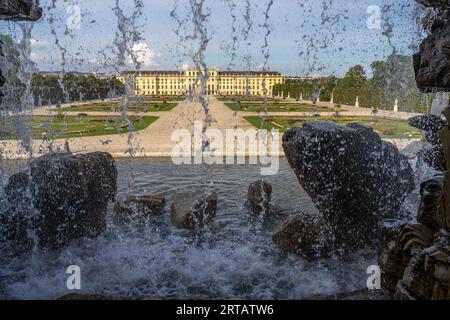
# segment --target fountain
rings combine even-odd
[[[111,297],[193,298],[232,297],[260,299],[298,299],[315,292],[353,291],[362,281],[348,281],[347,268],[355,269],[356,278],[364,278],[366,266],[374,259],[353,252],[377,245],[377,226],[382,218],[399,218],[401,204],[414,185],[412,167],[394,146],[384,141],[370,128],[354,124],[342,127],[327,123],[316,123],[288,131],[284,136],[283,145],[289,164],[285,160],[281,175],[268,181],[258,180],[249,185],[243,178],[259,175],[246,166],[210,170],[216,177],[212,179],[206,166],[199,172],[190,167],[182,167],[183,176],[172,166],[162,165],[162,160],[149,159],[145,162],[133,159],[133,134],[129,135],[129,159],[114,161],[109,154],[98,153],[81,155],[59,154],[42,157],[31,161],[30,172],[21,172],[11,177],[7,192],[11,207],[24,215],[0,215],[0,222],[11,227],[7,231],[9,239],[26,240],[30,231],[37,241],[24,243],[25,247],[35,246],[31,259],[38,272],[20,269],[20,276],[32,281],[11,280],[15,275],[0,275],[17,283],[17,288],[9,283],[0,293],[8,297],[54,297],[68,292],[59,289],[49,274],[56,274],[64,263],[74,260],[83,261],[83,272],[96,275],[91,283],[87,283],[86,292],[105,293],[93,296],[98,298]],[[202,0],[191,0],[189,10],[195,30],[184,38],[197,42],[191,57],[197,69],[201,85],[199,99],[206,117],[202,132],[213,122],[205,94],[208,78],[205,54],[210,36],[208,26],[208,11]],[[443,224],[442,185],[449,190],[448,174],[446,180],[437,178],[424,185],[422,194],[425,199],[419,220],[430,225],[433,231],[420,227],[409,226],[404,232],[420,232],[422,244],[429,240],[429,234]],[[126,17],[116,1],[115,12],[118,18],[118,30],[114,43],[117,55],[116,67],[125,67],[126,54],[130,54],[137,71],[141,65],[129,50],[139,38],[135,23],[144,2],[135,0],[136,9],[131,17]],[[263,71],[268,70],[271,0],[265,9],[265,36],[261,51],[264,58]],[[134,91],[127,85],[121,111],[123,119],[131,126],[127,113]],[[292,205],[294,214],[288,217],[274,210],[273,201],[281,201],[283,206]],[[303,213],[310,201],[300,185],[304,188],[319,210],[318,215]],[[144,174],[135,177],[124,174],[130,168],[132,159]],[[246,41],[252,25],[249,14],[250,2],[246,1]],[[268,115],[267,88],[263,81],[264,105],[264,120]],[[117,193],[123,195],[108,212],[108,203]],[[234,2],[228,1],[233,20],[233,34],[236,27]],[[429,140],[436,141],[437,132],[446,126],[434,128]],[[292,257],[282,251],[298,253],[306,259]],[[45,293],[39,292],[40,287],[34,284],[45,281]],[[205,151],[209,141],[203,140],[200,152]],[[235,58],[236,43],[233,43],[231,65]],[[443,257],[439,250],[433,257],[437,261]],[[55,262],[48,266],[48,257],[56,257]],[[28,267],[29,262],[25,258],[19,262]],[[260,218],[257,224],[249,223],[255,217]],[[276,96],[284,98],[284,91],[278,91]],[[305,279],[315,285],[304,287]],[[58,196],[50,186],[57,185]],[[335,259],[339,255],[345,255],[345,260]],[[110,288],[109,283],[121,283]],[[136,192],[134,180],[140,189]],[[303,91],[298,99],[303,100]],[[251,215],[242,215],[247,210]],[[250,57],[247,61],[250,70]]]
[[[306,220],[304,226],[298,218],[291,221],[297,226],[291,229],[305,229],[305,232],[283,233],[287,237],[297,237],[297,246],[292,250],[310,258],[316,258],[338,253],[344,253],[375,244],[377,225],[384,218],[393,218],[398,215],[398,211],[405,197],[414,188],[414,178],[413,171],[406,157],[400,154],[395,146],[381,139],[372,128],[353,123],[344,128],[329,122],[305,123],[302,128],[291,128],[283,135],[283,148],[288,161],[305,191],[309,194],[321,213],[322,219]],[[314,241],[320,249],[317,253],[302,246]],[[277,244],[281,243],[279,235],[275,240]],[[306,230],[316,230],[311,234]],[[306,236],[307,242],[303,241]]]
[[[420,46],[420,52],[414,55],[414,63],[417,86],[424,91],[441,91],[436,97],[430,114],[409,119],[412,125],[426,131],[426,140],[434,146],[428,156],[428,163],[441,173],[421,184],[420,188],[421,204],[417,214],[417,222],[385,221],[381,226],[382,240],[379,251],[379,261],[382,268],[382,286],[384,291],[397,299],[413,300],[417,299],[450,300],[450,174],[449,170],[450,166],[450,108],[448,104],[448,93],[450,89],[450,52],[448,48],[448,39],[450,32],[448,21],[450,17],[448,1],[438,1],[419,0],[417,1],[432,10],[434,18],[430,21],[426,21],[425,27],[430,33]],[[441,119],[441,111],[446,120]]]

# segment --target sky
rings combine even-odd
[[[412,55],[423,37],[417,18],[424,11],[411,0],[202,0],[40,0],[44,15],[40,21],[33,23],[31,37],[31,57],[40,71],[60,71],[103,72],[119,72],[123,70],[136,68],[136,60],[142,70],[179,69],[185,66],[194,66],[193,56],[201,45],[205,45],[204,60],[207,66],[216,67],[221,70],[230,69],[240,70],[247,69],[259,70],[263,68],[281,72],[286,75],[331,75],[342,76],[351,66],[362,64],[370,76],[370,65],[373,61],[385,59],[392,53]],[[10,34],[19,39],[21,35],[19,23],[1,21],[0,32]],[[195,4],[203,4],[201,13],[206,16],[200,22],[198,31],[203,31],[209,42],[201,44],[200,33],[195,31]],[[117,5],[129,19],[141,1],[143,8],[134,21],[119,19],[114,9]],[[122,35],[126,36],[127,41],[123,41]]]

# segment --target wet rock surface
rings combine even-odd
[[[418,3],[423,5],[427,7],[433,7],[438,8],[440,7],[445,8],[449,8],[450,10],[450,2],[447,0],[416,0]]]
[[[283,146],[286,156],[300,183],[316,205],[323,216],[326,227],[332,231],[335,250],[347,251],[366,246],[372,242],[380,221],[384,218],[395,218],[398,211],[405,197],[414,188],[414,178],[413,171],[406,157],[400,154],[395,146],[382,140],[371,128],[356,124],[350,124],[345,127],[326,122],[306,124],[301,128],[289,129],[283,137]]]
[[[133,195],[131,196],[127,196],[116,202],[114,206],[114,222],[120,224],[130,222],[134,219],[139,218],[145,218],[147,217],[161,215],[165,206],[166,202],[164,195],[143,195],[139,196]]]
[[[429,227],[434,230],[438,230],[441,228],[446,228],[447,224],[443,199],[443,189],[444,177],[439,175],[429,180],[422,183],[420,188],[421,202],[418,213],[417,217],[417,221]]]
[[[330,239],[332,235],[326,225],[325,221],[317,217],[300,214],[289,216],[277,229],[276,229],[272,237],[274,243],[284,251],[298,254],[309,259],[314,258],[324,257],[329,255],[332,249],[332,243]]]
[[[247,200],[246,205],[250,212],[255,215],[266,214],[270,213],[270,205],[272,190],[272,186],[264,180],[259,180],[254,182],[250,185],[248,189]]]
[[[450,106],[443,113],[446,118],[449,125],[445,128],[440,131],[440,137],[441,139],[445,157],[444,166],[445,172],[443,173],[444,177],[443,192],[443,197],[444,207],[446,219],[447,230],[450,230]]]
[[[117,177],[117,171],[113,157],[109,153],[96,152],[87,154],[74,155],[70,154],[49,154],[31,161],[28,171],[21,172],[12,176],[5,190],[9,205],[9,209],[4,217],[10,221],[18,221],[25,222],[26,227],[35,231],[37,236],[39,246],[54,249],[64,247],[73,239],[84,237],[93,237],[103,232],[106,228],[106,219],[108,200],[114,200],[117,189],[116,181]],[[18,230],[13,223],[8,227],[13,230]]]
[[[180,192],[175,195],[171,208],[171,221],[177,228],[192,229],[198,229],[212,222],[216,214],[217,204],[217,195],[213,190],[194,190],[187,192]]]
[[[430,33],[428,37],[421,43],[419,52],[413,56],[415,73],[417,85],[422,91],[429,91],[437,89],[445,91],[450,91],[450,24],[448,23],[450,16],[449,10],[450,8],[449,4],[442,1],[417,1],[427,6],[434,8],[433,18],[426,27]]]
[[[38,7],[36,0],[17,0],[13,1],[9,0],[0,0],[0,20],[38,20],[42,15],[42,9]],[[0,88],[4,85],[5,81],[1,68],[0,70]],[[2,47],[4,42],[0,41],[0,57],[4,56]],[[2,100],[3,94],[0,89],[0,104]]]
[[[42,14],[42,9],[38,7],[38,4],[36,0],[13,0],[15,1],[7,0],[0,0],[0,19],[9,20],[37,20],[41,18]]]
[[[437,170],[443,170],[444,152],[440,141],[439,132],[447,126],[447,122],[440,117],[430,114],[412,117],[408,121],[409,125],[425,132],[425,140],[430,144],[430,148],[424,148],[421,153],[421,157],[427,165]]]
[[[422,183],[420,188],[421,202],[417,216],[418,223],[405,223],[397,233],[397,237],[388,243],[381,243],[382,247],[380,258],[384,280],[382,286],[384,291],[391,294],[395,299],[410,300],[418,299],[423,300],[450,300],[450,218],[449,205],[450,193],[448,187],[450,181],[448,171],[444,173]],[[440,129],[439,133],[444,151],[445,158],[443,169],[448,170],[450,157],[450,128],[446,126]],[[450,110],[446,109],[443,114],[450,120]]]

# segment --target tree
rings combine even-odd
[[[368,81],[364,67],[360,65],[356,65],[356,66],[350,68],[341,82],[342,86],[346,88],[362,89],[362,88],[366,87]]]
[[[1,109],[9,111],[22,111],[21,98],[25,91],[26,87],[19,78],[19,74],[21,66],[20,55],[17,45],[9,35],[0,35],[0,41],[2,48],[2,54],[0,57],[0,64],[3,66],[2,75],[4,79],[4,83],[1,91],[3,95]]]
[[[114,77],[102,78],[98,78],[93,75],[80,75],[72,73],[65,74],[63,83],[65,91],[67,92],[69,101],[65,101],[62,88],[59,83],[59,76],[52,74],[41,74],[37,73],[33,75],[32,86],[32,91],[37,105],[46,105],[53,104],[76,101],[82,101],[108,98],[112,92],[116,96],[123,95],[125,92],[124,85]]]

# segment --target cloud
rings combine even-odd
[[[34,52],[33,50],[30,55],[30,59],[33,61],[40,61],[44,59],[44,56],[40,53]]]
[[[158,57],[158,54],[155,53],[148,45],[148,44],[141,42],[143,43],[138,43],[133,46],[132,50],[137,60],[141,65],[141,67],[150,67],[159,66],[159,64],[155,61]],[[132,64],[133,64],[133,60],[130,56],[127,63]]]
[[[37,47],[44,47],[48,45],[49,43],[49,42],[44,40],[40,40],[32,38],[31,40],[30,38],[31,46],[36,48]]]

